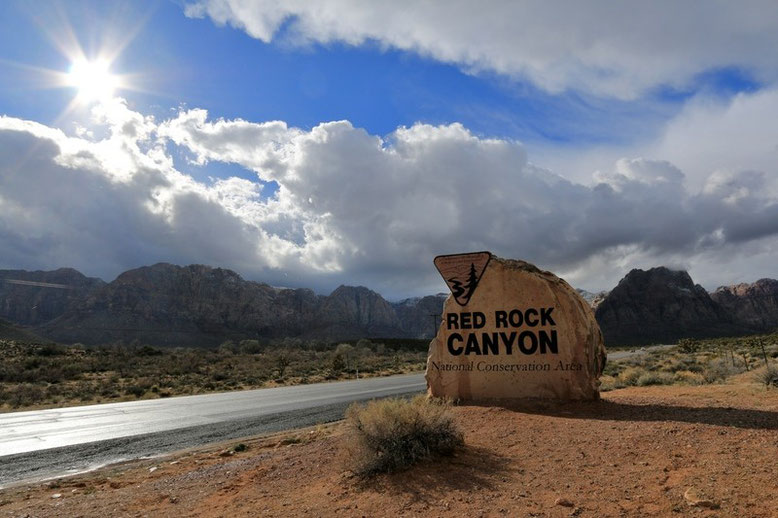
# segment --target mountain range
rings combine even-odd
[[[285,289],[245,280],[233,271],[201,265],[177,266],[166,262],[126,271],[109,283],[87,277],[71,268],[51,271],[0,270],[0,317],[23,326],[38,334],[59,342],[93,344],[137,341],[163,346],[193,345],[202,346],[216,345],[228,339],[278,338],[287,336],[331,340],[359,338],[426,338],[433,334],[432,313],[440,314],[445,294],[389,303],[377,293],[364,287],[340,286],[328,296],[318,295],[308,289]]]
[[[319,295],[308,289],[277,288],[264,283],[248,281],[233,271],[201,265],[179,266],[162,263],[126,271],[109,284],[69,268],[47,271],[0,270],[0,318],[23,327],[23,331],[64,343],[102,344],[140,342],[163,346],[213,346],[227,340],[292,337],[338,340],[361,338],[430,338],[435,332],[447,293],[390,302],[366,287],[341,286],[328,295]],[[713,294],[694,284],[688,273],[662,267],[630,271],[612,291],[595,294],[578,291],[592,306],[608,345],[674,342],[680,338],[725,336],[772,331],[778,327],[778,281],[770,279],[719,288]]]

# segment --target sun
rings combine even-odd
[[[67,84],[77,89],[79,100],[86,102],[93,101],[100,101],[110,99],[113,95],[115,90],[120,86],[119,81],[119,77],[110,72],[110,63],[105,60],[97,60],[91,61],[84,59],[80,59],[73,62],[67,75]]]

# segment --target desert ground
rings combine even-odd
[[[746,373],[720,385],[631,387],[603,393],[601,401],[580,403],[527,402],[506,407],[463,405],[452,408],[465,436],[465,446],[452,456],[434,458],[409,470],[362,479],[350,472],[340,449],[347,437],[342,423],[240,441],[246,449],[233,442],[163,457],[118,465],[73,477],[0,491],[0,517],[148,516],[207,516],[485,516],[550,517],[577,516],[605,517],[664,516],[778,517],[778,390],[758,384]]]

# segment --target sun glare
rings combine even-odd
[[[111,98],[116,88],[120,87],[118,77],[110,72],[108,62],[101,60],[90,61],[86,60],[80,60],[73,62],[67,75],[67,84],[77,89],[79,100],[86,101],[105,100]]]

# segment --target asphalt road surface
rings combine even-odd
[[[399,396],[422,392],[427,387],[422,374],[415,374],[338,382],[160,399],[0,414],[0,488],[19,483],[57,477],[89,470],[104,465],[136,458],[148,457],[208,443],[308,426],[340,419],[351,402],[391,396]]]

